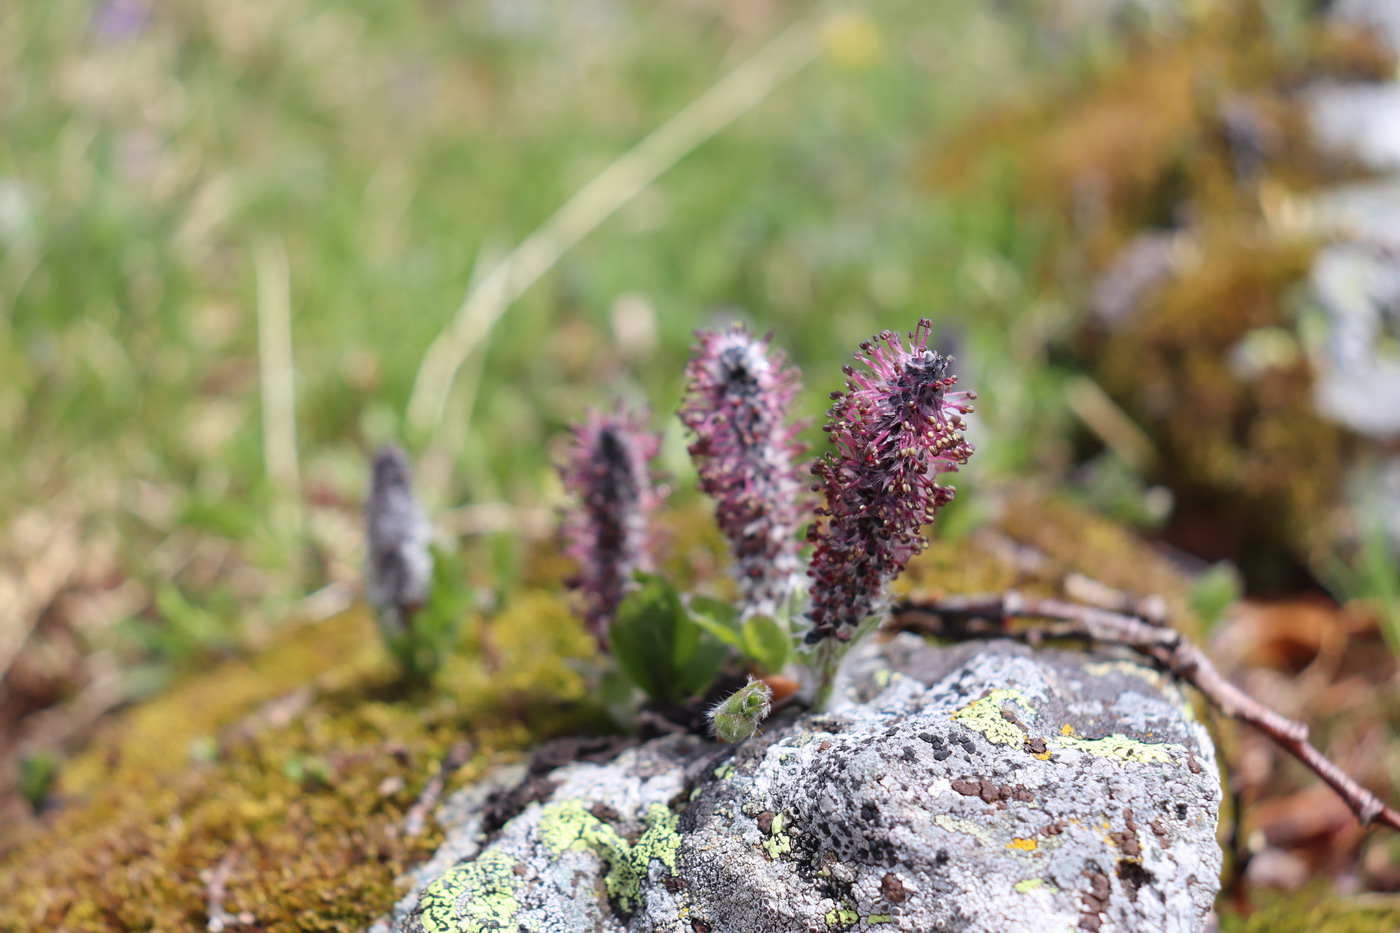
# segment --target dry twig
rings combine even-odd
[[[201,872],[201,877],[206,886],[206,912],[208,920],[206,926],[209,933],[219,933],[236,926],[251,926],[257,919],[251,912],[243,911],[236,915],[229,912],[224,906],[227,895],[227,885],[232,874],[238,854],[236,850],[230,850],[213,869]]]
[[[1350,777],[1309,742],[1309,727],[1269,709],[1229,682],[1199,648],[1189,642],[1178,632],[1120,612],[1053,599],[1032,598],[1011,590],[1003,594],[947,597],[920,601],[907,601],[894,608],[894,626],[949,638],[1012,637],[1036,643],[1044,639],[1084,639],[1127,646],[1148,656],[1196,688],[1225,715],[1250,724],[1302,762],[1340,795],[1364,826],[1377,822],[1400,831],[1400,814]],[[1024,630],[1012,629],[1008,622],[1014,619],[1049,620],[1047,624]]]
[[[437,773],[430,777],[419,797],[406,813],[402,826],[405,835],[411,837],[419,836],[425,828],[428,814],[437,803],[446,785],[448,778],[469,760],[473,752],[472,743],[461,741],[454,744],[446,754]]]
[[[595,176],[529,236],[475,280],[450,322],[429,346],[416,377],[407,412],[408,425],[418,433],[433,437],[440,427],[447,399],[460,367],[483,340],[508,307],[545,274],[570,249],[692,151],[767,98],[772,91],[818,55],[826,9],[823,5],[776,37]]]
[[[253,254],[257,285],[257,314],[264,456],[268,478],[285,500],[284,507],[300,525],[300,488],[295,409],[295,368],[291,322],[290,275],[286,250],[278,240],[259,243]]]

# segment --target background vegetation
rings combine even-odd
[[[693,479],[674,411],[692,330],[738,318],[774,332],[807,375],[802,409],[817,418],[853,345],[873,332],[930,316],[981,401],[972,432],[980,451],[944,530],[954,540],[985,524],[1007,490],[1031,482],[1154,537],[1189,578],[1228,558],[1253,594],[1287,598],[1232,617],[1221,651],[1281,694],[1300,672],[1314,678],[1322,713],[1349,713],[1338,740],[1376,784],[1400,775],[1393,659],[1374,651],[1385,608],[1329,600],[1395,592],[1384,542],[1355,558],[1337,496],[1356,442],[1310,413],[1304,360],[1287,393],[1234,384],[1220,361],[1247,332],[1290,324],[1317,240],[1286,209],[1317,187],[1358,173],[1310,152],[1294,92],[1314,77],[1374,80],[1395,73],[1388,53],[1363,35],[1325,25],[1310,2],[1138,4],[887,2],[836,5],[834,18],[783,0],[503,0],[372,5],[343,0],[44,0],[0,7],[0,514],[0,798],[17,831],[0,853],[43,831],[30,805],[49,805],[111,711],[171,688],[220,659],[244,664],[299,621],[321,619],[350,604],[358,577],[367,452],[388,439],[408,444],[442,533],[458,542],[484,614],[511,606],[517,586],[555,586],[566,571],[552,550],[556,444],[565,423],[620,394],[650,401],[667,432],[663,460],[683,510]],[[479,277],[600,171],[796,21],[812,22],[812,60],[601,223],[489,328],[455,380],[435,428],[405,418],[427,351]],[[1094,332],[1085,312],[1094,279],[1139,231],[1184,228],[1208,260],[1148,301],[1147,324],[1125,336]],[[1400,852],[1345,830],[1345,814],[1263,842],[1354,888],[1400,889]],[[1277,142],[1260,175],[1242,178],[1220,119],[1226,101],[1245,98],[1272,122]],[[261,765],[281,788],[316,785],[318,770],[285,762],[326,759],[337,744],[311,729]],[[410,747],[420,773],[482,709],[457,691]],[[332,689],[354,681],[376,702],[374,663],[358,660],[329,687],[347,735],[388,729]],[[1252,797],[1285,796],[1305,781],[1279,779],[1246,743],[1242,782]],[[370,904],[386,904],[394,872],[426,850],[426,841],[374,868]],[[1213,623],[1237,591],[1223,566],[1197,592]],[[1163,381],[1171,415],[1152,416],[1134,390],[1149,376]],[[269,676],[267,688],[228,708],[221,727],[293,683]],[[80,799],[103,780],[79,769],[65,790]],[[677,540],[704,553],[706,531],[677,530]],[[519,747],[529,734],[495,735],[486,745]],[[175,886],[194,908],[198,878]],[[386,798],[408,806],[413,784]],[[494,716],[519,707],[481,700]]]

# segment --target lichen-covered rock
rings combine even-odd
[[[1220,789],[1211,743],[1177,688],[1154,671],[1110,654],[1033,650],[1007,641],[940,649],[903,635],[859,649],[848,664],[830,713],[775,720],[764,735],[728,749],[680,735],[629,748],[610,762],[566,765],[476,853],[410,896],[400,929],[414,933],[632,931],[767,933],[861,930],[1049,931],[1193,931],[1202,929],[1218,886],[1221,857],[1215,838]]]
[[[1311,273],[1318,314],[1314,316],[1321,339],[1311,341],[1315,378],[1314,392],[1319,410],[1332,419],[1357,432],[1383,441],[1400,435],[1400,367],[1400,349],[1395,346],[1400,330],[1400,266],[1381,249],[1363,244],[1338,243],[1320,250]]]

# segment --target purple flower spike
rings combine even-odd
[[[367,531],[366,592],[377,613],[381,625],[389,635],[400,635],[408,626],[412,618],[425,604],[431,589],[434,563],[430,548],[432,529],[412,490],[412,471],[407,455],[400,447],[390,444],[380,448],[373,461],[370,493],[366,506]]]
[[[651,570],[649,515],[660,500],[646,467],[659,450],[660,436],[646,431],[642,417],[619,409],[610,415],[592,411],[583,425],[573,428],[574,439],[560,472],[567,489],[581,500],[581,506],[567,515],[565,526],[569,554],[579,564],[579,572],[570,584],[583,594],[585,621],[602,648],[607,646],[609,625],[636,570]]]
[[[679,418],[697,437],[688,448],[700,476],[699,489],[716,500],[717,519],[736,558],[736,574],[748,610],[772,614],[794,587],[800,567],[796,532],[801,519],[799,497],[801,482],[794,465],[804,452],[795,439],[798,426],[788,422],[789,410],[800,380],[781,352],[770,350],[770,336],[759,340],[738,324],[725,332],[701,331],[687,368],[688,390]]]
[[[962,434],[973,393],[949,391],[957,381],[948,371],[952,361],[927,347],[932,323],[923,318],[910,335],[907,349],[897,334],[887,331],[863,343],[855,359],[868,367],[869,373],[846,365],[847,392],[834,394],[827,427],[836,449],[812,468],[827,499],[808,535],[816,547],[808,573],[812,577],[809,644],[827,638],[848,641],[860,623],[881,608],[886,587],[928,543],[921,531],[934,520],[937,510],[953,498],[954,490],[937,482],[940,474],[957,470],[974,452]]]

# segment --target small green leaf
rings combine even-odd
[[[1208,630],[1217,624],[1231,604],[1240,599],[1243,594],[1242,581],[1238,570],[1227,560],[1213,565],[1195,581],[1190,594],[1191,607]]]
[[[686,624],[694,628],[697,634],[697,644],[690,656],[678,662],[676,673],[676,699],[701,693],[713,680],[729,654],[729,646],[706,631],[698,627],[693,617],[686,616]]]
[[[733,648],[743,650],[739,612],[735,607],[723,601],[704,596],[691,596],[688,605],[692,617],[699,626]]]
[[[640,587],[624,598],[611,628],[612,651],[620,667],[635,684],[656,700],[677,702],[707,686],[723,662],[727,649],[724,641],[686,612],[679,593],[669,582],[651,575],[639,574]]]
[[[758,615],[750,618],[744,623],[742,651],[769,673],[779,673],[788,662],[792,649],[792,638],[786,629],[776,620],[767,616]]]
[[[670,699],[674,690],[673,674],[684,613],[678,592],[665,581],[654,577],[644,577],[641,586],[623,599],[610,630],[612,651],[620,667],[635,684],[655,699]]]
[[[731,604],[714,598],[702,596],[690,596],[689,601],[689,607],[693,614],[704,616],[718,624],[736,632],[739,627],[739,611]]]
[[[623,671],[609,667],[603,671],[598,683],[598,694],[609,714],[619,725],[630,729],[633,724],[634,704],[637,687]]]
[[[41,809],[56,780],[59,768],[58,758],[51,752],[39,751],[20,758],[18,769],[19,790],[36,813]]]
[[[409,682],[425,684],[441,666],[457,645],[462,623],[471,606],[473,592],[466,582],[463,568],[455,551],[435,546],[431,549],[433,560],[432,588],[424,606],[411,616],[407,629],[398,633],[385,633],[386,643]]]
[[[726,646],[742,651],[744,650],[743,637],[742,632],[704,615],[692,613],[691,620],[703,630]]]

